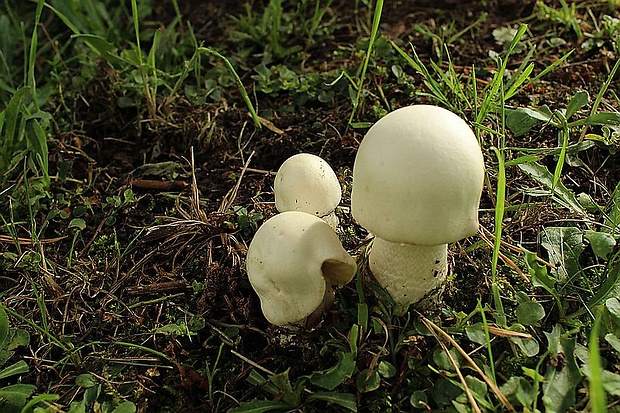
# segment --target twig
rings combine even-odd
[[[230,349],[231,353],[232,354],[239,358],[243,361],[271,376],[275,376],[277,374],[262,366],[246,357],[239,353],[234,350]]]
[[[516,411],[508,400],[501,392],[497,386],[480,368],[453,338],[439,327],[431,321],[420,315],[421,319],[425,325],[429,326],[433,329],[453,345],[471,366],[482,378],[486,382],[489,387],[502,403],[507,410],[512,411]]]
[[[466,382],[458,365],[447,347],[436,333],[427,322],[427,320],[423,318],[423,322],[425,325],[433,335],[447,356],[450,362],[453,366],[463,386],[464,390],[471,405],[474,411],[478,413],[482,413]]]

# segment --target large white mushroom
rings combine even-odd
[[[276,208],[279,212],[292,211],[302,211],[320,217],[327,222],[334,228],[338,226],[338,220],[334,212],[341,199],[341,187],[335,172],[325,160],[318,156],[307,153],[301,153],[288,158],[281,166],[277,172],[274,183],[274,191]]]
[[[260,300],[263,313],[269,322],[276,325],[309,325],[334,299],[334,286],[342,286],[352,279],[356,271],[356,264],[352,257],[345,251],[337,235],[325,221],[308,213],[296,211],[287,211],[270,218],[258,229],[248,249],[246,267],[250,281]]]
[[[484,171],[483,157],[476,137],[465,121],[446,109],[429,105],[414,105],[391,112],[371,127],[361,143],[354,162],[351,202],[352,214],[358,223],[375,235],[369,256],[369,266],[375,278],[390,294],[396,303],[405,305],[436,297],[441,290],[448,271],[447,258],[447,244],[475,234],[478,230],[478,207],[483,187]]]

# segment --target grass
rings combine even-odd
[[[616,2],[544,1],[506,17],[496,1],[423,9],[407,3],[397,11],[390,2],[359,0],[354,3],[269,0],[238,5],[205,3],[191,8],[176,0],[68,2],[44,0],[14,4],[5,0],[0,16],[0,334],[0,408],[1,412],[354,411],[620,411],[620,250],[620,178],[615,164],[620,132],[617,90],[619,14]],[[485,156],[486,175],[478,235],[450,246],[451,272],[441,308],[423,310],[398,308],[373,279],[364,260],[368,234],[349,217],[351,170],[357,147],[369,125],[393,109],[415,103],[439,104],[469,120]],[[314,329],[292,332],[268,325],[244,271],[245,250],[258,226],[273,213],[273,173],[289,155],[308,151],[326,158],[338,173],[343,187],[339,236],[360,267],[355,281],[338,292],[335,305]]]

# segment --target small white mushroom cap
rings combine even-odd
[[[359,147],[353,170],[353,183],[351,199],[352,214],[358,223],[379,237],[390,242],[430,246],[450,243],[475,234],[478,229],[478,206],[483,186],[484,172],[484,162],[477,139],[465,121],[446,109],[429,105],[413,105],[393,111],[378,121],[370,128]]]
[[[248,249],[246,267],[250,282],[260,299],[263,313],[270,323],[281,326],[288,325],[305,324],[307,318],[320,310],[333,299],[333,286],[342,286],[352,279],[356,271],[356,264],[352,257],[345,251],[338,237],[327,223],[314,215],[297,211],[288,211],[274,216],[265,222],[257,231]]]
[[[337,207],[341,199],[341,188],[336,174],[326,161],[316,155],[305,153],[301,153],[288,158],[281,166],[277,172],[274,183],[275,204],[278,211],[302,211],[320,217],[328,215]]]

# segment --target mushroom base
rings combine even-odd
[[[402,305],[433,301],[432,296],[438,296],[441,291],[448,272],[447,257],[447,244],[432,246],[422,246],[390,242],[376,237],[369,254],[369,266],[375,278],[382,287],[386,289],[397,304]]]

